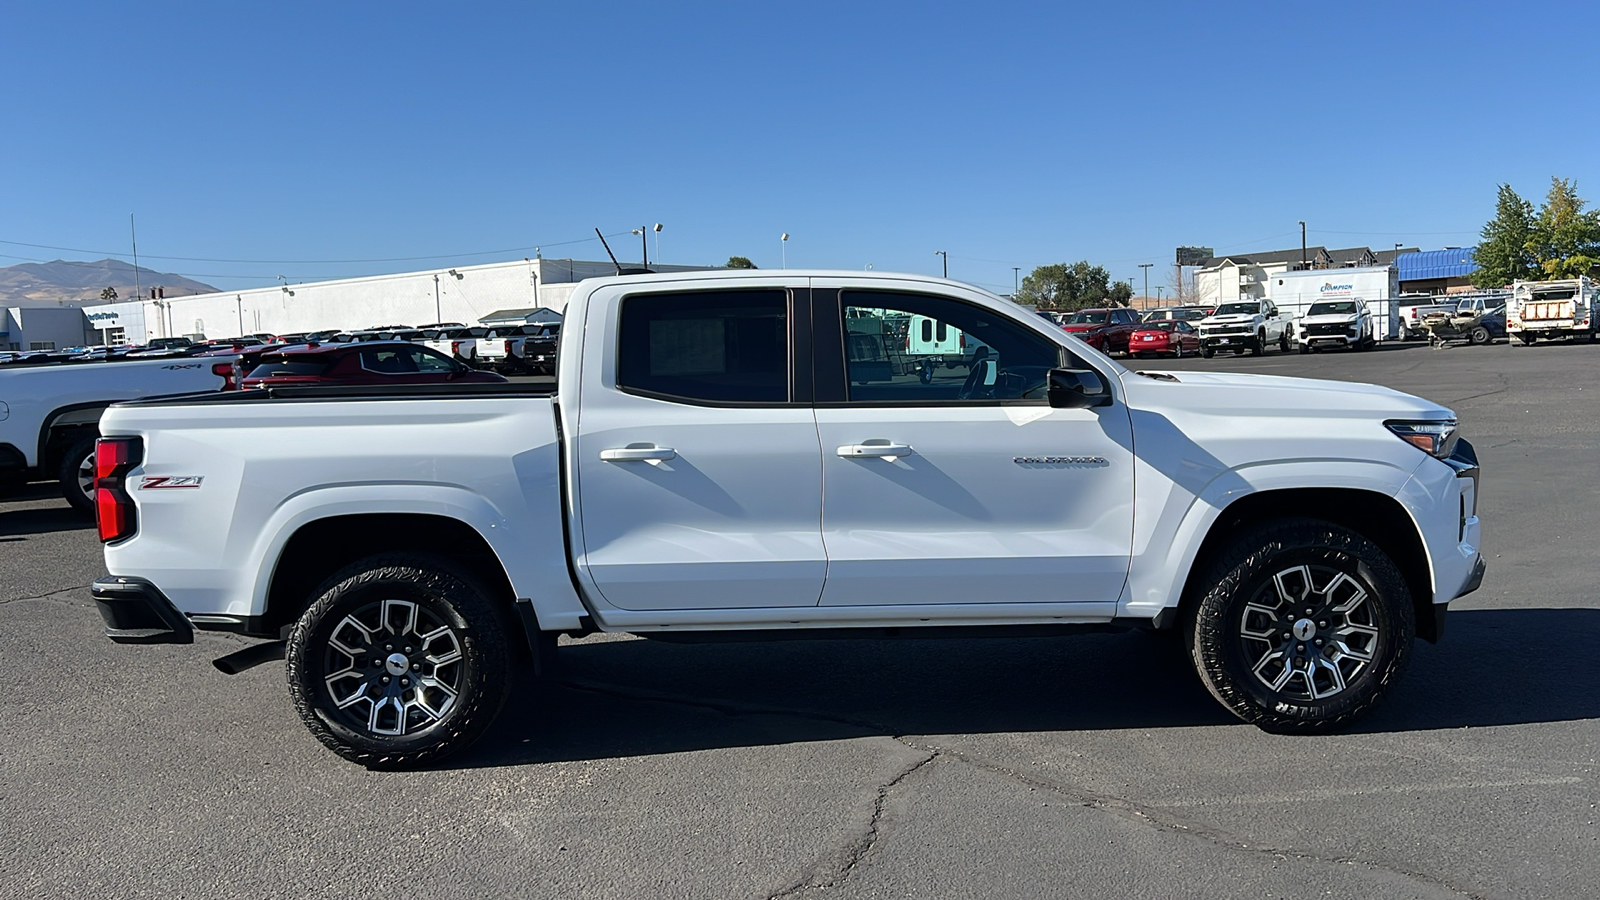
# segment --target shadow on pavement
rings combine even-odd
[[[675,645],[646,641],[581,642],[561,647],[563,682],[515,696],[484,741],[446,766],[485,767],[853,738],[873,735],[1035,732],[1241,725],[1202,688],[1176,643],[1133,634],[1026,639],[893,641],[806,641],[760,644]],[[1549,722],[1600,717],[1600,674],[1587,662],[1600,637],[1600,609],[1456,610],[1443,645],[1418,644],[1410,669],[1382,708],[1354,730],[1371,733]]]
[[[65,501],[61,501],[56,505],[47,507],[7,508],[8,504],[0,504],[0,537],[26,536],[65,531],[89,529],[94,527],[94,522],[67,505]],[[17,497],[7,499],[46,499],[53,496],[59,499],[59,489],[43,493],[41,498]]]

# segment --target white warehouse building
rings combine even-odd
[[[260,333],[297,333],[333,329],[349,331],[385,326],[454,322],[473,324],[498,309],[542,307],[562,311],[579,280],[616,274],[613,263],[564,259],[528,259],[347,279],[88,306],[82,309],[106,343],[141,343],[156,337],[195,335],[218,338]],[[652,271],[669,272],[702,270],[714,267],[652,265]]]

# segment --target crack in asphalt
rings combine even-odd
[[[885,737],[924,754],[922,759],[897,773],[880,787],[865,832],[832,856],[843,861],[825,881],[811,874],[769,895],[769,900],[795,896],[814,889],[829,890],[842,884],[878,843],[878,827],[889,793],[912,774],[938,759],[950,760],[1012,780],[1026,786],[1054,793],[1084,808],[1099,811],[1165,833],[1188,837],[1226,850],[1281,859],[1360,867],[1471,900],[1487,900],[1487,896],[1428,874],[1410,870],[1394,863],[1369,860],[1354,856],[1328,856],[1310,851],[1248,842],[1222,829],[1173,815],[1171,811],[1114,796],[1074,788],[943,747],[920,744],[874,723],[802,710],[703,699],[582,680],[562,679],[556,683],[568,688],[646,702],[659,702],[705,709],[729,716],[769,715],[798,717],[844,725],[870,732],[861,736]]]
[[[1046,790],[1064,797],[1082,807],[1108,813],[1129,821],[1164,832],[1193,838],[1223,849],[1284,859],[1364,867],[1369,870],[1395,876],[1469,900],[1487,900],[1486,896],[1451,883],[1447,880],[1407,869],[1395,864],[1369,860],[1354,856],[1326,856],[1307,850],[1300,850],[1248,842],[1221,829],[1175,816],[1159,807],[1137,803],[1124,798],[1077,789],[944,748],[925,747],[911,744],[928,752],[935,752],[942,757],[1013,780],[1032,788]]]
[[[53,591],[38,595],[0,599],[0,606],[16,602],[37,601],[42,600],[56,602],[60,602],[59,595],[87,589],[91,586],[86,584]]]
[[[769,895],[768,900],[778,900],[814,890],[830,890],[842,885],[878,843],[880,822],[890,793],[907,778],[939,758],[939,752],[924,750],[925,756],[901,770],[877,788],[871,814],[862,833],[833,856],[842,858],[832,874],[821,879],[811,874]],[[915,746],[897,736],[890,739],[907,747]],[[814,865],[811,872],[819,866]]]

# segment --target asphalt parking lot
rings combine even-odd
[[[566,682],[515,699],[485,741],[436,771],[373,773],[328,754],[294,717],[279,662],[227,677],[209,663],[242,642],[202,633],[193,647],[111,645],[85,589],[102,568],[95,534],[43,486],[0,504],[0,843],[0,894],[17,897],[516,896],[533,897],[1587,897],[1599,878],[1600,596],[1596,589],[1600,346],[1482,347],[1385,346],[1372,352],[1127,362],[1131,367],[1259,372],[1378,382],[1453,406],[1485,464],[1481,503],[1489,570],[1481,591],[1455,604],[1441,645],[1419,644],[1408,673],[1384,707],[1349,733],[1317,738],[1271,736],[1231,719],[1168,646],[1139,634],[985,641],[817,642],[683,646],[597,637],[562,646]]]

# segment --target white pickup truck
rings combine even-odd
[[[1317,350],[1335,348],[1366,350],[1376,345],[1373,317],[1364,299],[1345,300],[1320,301],[1311,304],[1305,315],[1294,321],[1294,341],[1300,353],[1305,354]]]
[[[1293,338],[1293,316],[1280,311],[1271,300],[1224,302],[1214,312],[1199,322],[1202,357],[1212,357],[1216,352],[1230,350],[1236,353],[1249,352],[1253,355],[1260,355],[1267,346],[1276,345],[1280,351],[1288,352]]]
[[[215,369],[232,361],[214,358],[158,357],[154,358],[33,364],[13,363],[0,366],[0,487],[41,480],[59,480],[64,497],[82,513],[93,513],[92,460],[97,424],[106,407],[115,401],[223,389],[228,379]]]
[[[1523,345],[1533,345],[1538,339],[1581,338],[1593,341],[1600,337],[1600,285],[1585,276],[1574,279],[1537,282],[1518,281],[1514,283],[1506,315],[1506,331],[1513,337],[1512,346],[1516,346],[1519,339]]]
[[[556,636],[615,631],[674,641],[1013,635],[1138,628],[1179,635],[1204,684],[1232,712],[1267,729],[1300,732],[1340,727],[1374,707],[1403,669],[1416,636],[1438,639],[1448,603],[1481,582],[1476,460],[1448,408],[1382,387],[1256,375],[1132,372],[1014,304],[966,285],[905,274],[733,270],[593,279],[574,290],[555,394],[525,385],[287,388],[115,405],[101,422],[96,485],[108,573],[92,587],[112,641],[189,643],[197,627],[270,639],[217,661],[226,672],[286,655],[290,694],[308,729],[337,754],[371,766],[411,766],[439,758],[476,740],[509,695],[513,666],[553,664]],[[929,319],[980,339],[987,350],[964,369],[898,370],[848,346],[846,323],[872,316]]]

